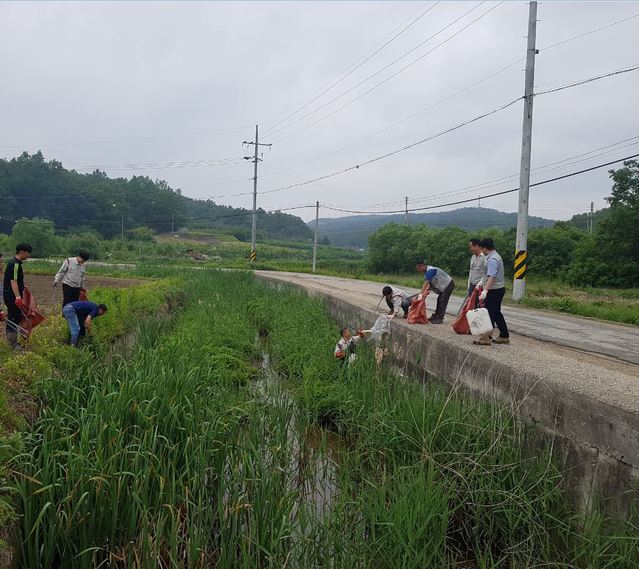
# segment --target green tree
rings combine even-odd
[[[613,184],[611,194],[608,200],[610,204],[609,213],[595,228],[593,238],[586,240],[582,246],[577,249],[570,273],[570,278],[574,283],[616,287],[631,287],[639,284],[639,161],[626,161],[623,168],[609,171]]]
[[[33,255],[39,257],[44,257],[59,253],[58,240],[55,235],[54,225],[51,220],[40,218],[22,218],[17,221],[13,227],[11,235],[12,246],[22,243],[29,243],[33,248]]]

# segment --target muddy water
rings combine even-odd
[[[337,467],[343,454],[347,448],[346,441],[339,435],[333,431],[316,426],[307,424],[303,419],[298,404],[290,394],[282,377],[271,367],[269,355],[265,348],[265,343],[261,341],[263,377],[256,387],[259,396],[271,404],[287,408],[291,414],[290,419],[287,423],[287,437],[291,449],[290,478],[288,482],[290,490],[297,493],[299,507],[304,507],[315,514],[318,520],[330,513],[330,509],[337,497],[338,490],[337,475]]]

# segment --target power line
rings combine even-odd
[[[615,26],[628,21],[635,18],[639,17],[639,13],[638,13],[622,19],[594,29],[571,37],[560,41],[545,47],[538,50],[542,52],[587,36],[595,33]]]
[[[336,74],[336,77],[328,81],[320,86],[319,89],[323,89],[339,78],[342,74],[347,72],[363,58],[367,57],[371,51],[375,50],[378,46],[395,33],[395,31],[402,27],[404,23],[409,21],[425,7],[428,2],[426,2],[416,10],[406,19],[402,21],[402,23],[397,26],[388,34],[378,42],[362,56]],[[309,97],[305,97],[294,104],[282,111],[266,119],[266,123],[290,111],[306,101]]]
[[[296,169],[346,150],[374,137],[384,133],[442,104],[486,81],[524,61],[525,58],[521,58],[503,67],[487,76],[448,96],[382,129],[326,154],[320,156],[293,167],[289,169]]]
[[[530,184],[530,187],[535,187],[558,181],[599,169],[621,162],[633,159],[639,157],[639,153],[629,156],[567,174],[538,182]],[[484,195],[479,195],[472,198],[441,204],[416,208],[408,209],[408,212],[423,211],[467,203],[474,202],[480,199],[484,199],[503,195],[519,191],[519,187],[511,189]],[[323,206],[326,209],[345,213],[360,214],[388,214],[405,213],[405,209],[396,210],[374,211],[361,211],[335,207]]]
[[[499,107],[467,120],[454,126],[395,150],[332,173],[321,176],[294,184],[261,192],[262,194],[282,191],[324,180],[339,175],[356,170],[362,167],[379,161],[410,149],[485,118],[508,108],[524,98],[522,96]],[[619,70],[560,87],[561,88],[552,89],[539,93],[545,94],[560,90],[566,89],[623,73],[639,69],[639,65],[638,67],[627,68]]]
[[[579,81],[567,84],[554,88],[540,91],[534,94],[538,96],[558,92],[574,87],[590,83],[602,79],[635,71],[639,69],[639,65],[634,65],[623,68],[604,74],[592,77]]]
[[[394,123],[382,129],[364,137],[338,149],[292,167],[288,169],[293,170],[307,165],[328,157],[343,151],[381,134],[412,119],[469,90],[474,87],[479,85],[505,71],[514,67],[525,60],[525,56],[491,73],[483,78],[421,110]],[[630,20],[639,16],[639,14],[634,15],[596,28],[562,40],[543,48],[541,51],[546,51],[620,24]]]
[[[294,184],[274,189],[261,192],[261,194],[277,192],[313,183],[339,175],[387,158],[444,135],[504,110],[518,102],[522,98],[520,97],[497,108],[467,120],[461,123],[415,142],[395,150],[360,163],[338,171]],[[247,193],[241,193],[232,195],[234,196],[247,195]],[[217,197],[231,197],[229,195]]]
[[[635,136],[615,143],[597,148],[587,152],[579,154],[557,161],[540,166],[531,170],[537,175],[583,162],[631,147],[639,144],[639,136]],[[517,178],[520,174],[514,174],[447,191],[420,197],[409,197],[412,203],[417,203],[431,200],[434,198],[463,194],[479,189],[486,189],[501,185]],[[404,202],[396,201],[369,204],[374,208],[374,206],[383,206],[398,205]],[[619,145],[630,141],[636,141],[622,146]],[[609,150],[595,154],[597,151],[609,149]],[[354,207],[360,207],[365,209],[368,206],[351,206]]]
[[[425,53],[415,59],[361,94],[324,116],[296,131],[277,140],[276,142],[280,142],[298,134],[330,117],[378,88],[396,76],[420,61],[424,58],[438,49],[463,32],[475,23],[480,20],[501,5],[501,2],[495,6],[486,11]],[[483,4],[484,2],[481,3],[472,8],[440,30],[422,42],[414,48],[379,70],[321,106],[270,134],[272,136],[281,132],[327,106],[355,89],[382,72],[426,43],[450,27]]]
[[[374,51],[362,61],[356,65],[340,78],[332,83],[309,101],[296,110],[266,129],[267,132],[273,129],[310,105],[344,80],[386,47],[428,13],[440,2],[436,1],[416,18],[411,21],[397,33],[394,35],[380,47]]]
[[[242,157],[231,157],[227,158],[220,158],[197,160],[148,163],[103,164],[80,166],[72,168],[78,170],[135,170],[182,168],[217,166],[222,166],[240,164],[244,163]]]
[[[155,140],[180,138],[181,137],[207,135],[233,131],[244,130],[252,127],[250,125],[209,130],[187,132],[183,133],[162,135],[139,137],[113,139],[62,143],[27,144],[13,145],[0,145],[3,148],[9,148],[40,147],[44,148],[49,147],[67,147],[91,145],[110,144],[126,142],[135,142]]]

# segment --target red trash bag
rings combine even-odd
[[[428,323],[425,298],[419,299],[416,296],[412,301],[408,313],[407,320],[408,324],[424,324]]]
[[[25,286],[22,296],[23,305],[21,309],[23,317],[20,325],[23,330],[20,331],[23,337],[28,337],[34,328],[45,320],[44,315],[38,310],[37,305],[28,287]]]
[[[78,300],[81,301],[88,301],[88,298],[87,291],[85,288],[81,288],[80,291]]]
[[[459,313],[456,319],[452,324],[453,330],[458,334],[470,334],[470,328],[466,316],[467,312],[477,307],[479,292],[479,290],[475,288],[471,294],[466,300]]]

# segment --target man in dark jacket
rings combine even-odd
[[[24,276],[22,264],[30,255],[32,251],[31,245],[24,243],[16,245],[16,254],[7,264],[4,272],[3,287],[3,299],[7,309],[6,337],[9,344],[13,349],[20,350],[21,347],[18,341],[18,335],[17,330],[21,323],[23,314],[21,309],[23,305],[22,298],[24,290]]]
[[[70,331],[70,346],[77,347],[78,342],[80,335],[82,329],[86,329],[87,332],[91,332],[93,319],[107,313],[107,308],[105,304],[98,304],[88,301],[76,301],[67,304],[63,309],[63,314],[68,323]]]

